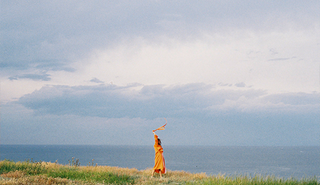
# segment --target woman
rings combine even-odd
[[[163,149],[161,145],[161,141],[155,133],[154,131],[153,131],[155,142],[154,146],[155,152],[155,164],[153,168],[152,175],[153,178],[154,172],[155,172],[160,174],[160,178],[162,178],[162,174],[165,174],[166,170],[165,165],[165,160],[163,156]]]

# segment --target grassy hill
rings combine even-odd
[[[45,162],[32,162],[28,161],[20,162],[15,162],[7,160],[0,161],[0,184],[8,185],[15,184],[97,184],[206,184],[229,185],[241,184],[242,185],[290,185],[320,185],[316,178],[306,179],[285,179],[268,176],[263,176],[257,175],[253,177],[243,176],[227,176],[221,175],[209,176],[204,173],[190,173],[182,171],[169,171],[161,178],[157,175],[151,178],[152,169],[141,170],[106,166],[97,166],[92,163],[87,166],[80,166],[73,158],[69,165],[62,165],[57,163]]]

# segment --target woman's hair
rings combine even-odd
[[[158,145],[161,145],[161,141],[158,137]]]

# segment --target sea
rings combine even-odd
[[[172,171],[184,171],[194,173],[205,173],[208,175],[217,175],[219,174],[232,177],[241,175],[250,176],[260,175],[265,176],[272,176],[285,179],[292,178],[296,179],[309,178],[316,178],[320,180],[320,146],[287,146],[283,147],[277,146],[260,146],[231,146],[163,146],[164,150],[164,156],[167,170]],[[128,168],[134,168],[141,170],[152,168],[154,164],[154,151],[153,146],[120,146],[98,145],[0,145],[0,160],[8,159],[14,161],[34,161],[57,162],[60,164],[70,164],[72,158],[79,161],[81,166],[95,165],[104,166],[114,166]]]

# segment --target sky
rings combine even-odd
[[[165,130],[157,131],[164,145],[259,146],[320,146],[320,0],[298,1],[294,0],[209,0],[174,0],[170,1],[158,0],[123,0],[113,1],[55,0],[49,1],[27,0],[0,0],[0,56],[0,69],[1,111],[0,144],[77,145],[153,145],[153,130],[168,122]]]

